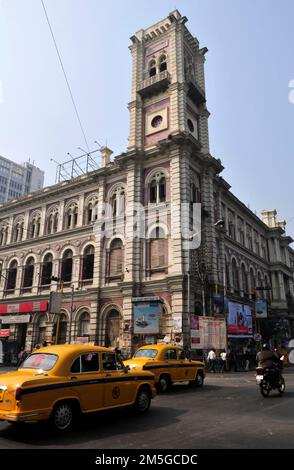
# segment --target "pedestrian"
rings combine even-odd
[[[220,353],[221,363],[221,368],[220,372],[223,373],[227,371],[227,355],[226,350],[224,350]]]
[[[233,367],[234,369],[234,371],[237,372],[237,359],[235,351],[230,351],[228,355],[228,365],[229,373]]]
[[[246,350],[244,355],[245,367],[245,371],[249,371],[250,369],[250,354],[248,350]]]
[[[215,349],[213,348],[212,347],[208,354],[207,359],[208,359],[209,367],[208,371],[210,372],[214,372],[215,374],[216,357]]]

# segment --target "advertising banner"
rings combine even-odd
[[[191,349],[208,349],[212,348],[219,349],[226,349],[226,323],[224,318],[218,319],[211,317],[206,317],[193,315],[191,318]]]
[[[48,302],[46,301],[37,301],[35,302],[25,302],[14,304],[0,304],[0,314],[22,313],[42,312],[47,311],[48,307]]]
[[[136,302],[133,304],[134,324],[134,335],[142,335],[159,334],[159,310],[161,306],[160,302],[156,301],[142,302]]]
[[[1,330],[0,331],[0,338],[9,337],[10,335],[10,330],[8,329],[3,329]]]
[[[245,305],[233,302],[228,302],[228,337],[235,337],[244,338],[253,336],[252,317],[252,313],[249,305]]]
[[[255,308],[256,318],[267,318],[267,301],[263,299],[262,299],[255,301]]]

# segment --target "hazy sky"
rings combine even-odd
[[[235,195],[259,215],[263,208],[276,208],[280,219],[288,220],[288,233],[294,237],[293,181],[294,99],[290,86],[294,76],[294,0],[268,0],[44,0],[86,133],[90,148],[95,148],[94,141],[107,142],[116,154],[126,150],[129,118],[127,104],[130,100],[131,61],[129,48],[131,35],[163,18],[176,8],[189,19],[188,28],[209,51],[206,57],[206,81],[207,103],[210,113],[210,133],[211,153],[225,164],[224,176],[231,185]],[[0,0],[0,154],[17,162],[30,158],[46,172],[46,186],[55,182],[55,166],[50,160],[51,156],[60,161],[66,160],[68,151],[76,157],[79,153],[76,147],[86,145],[78,124],[56,53],[40,0]]]

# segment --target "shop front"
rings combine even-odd
[[[32,324],[32,319],[34,314],[48,311],[48,301],[41,301],[39,302],[27,302],[12,304],[0,304],[0,321],[1,319],[0,340],[1,344],[0,351],[1,353],[0,358],[1,364],[12,365],[17,365],[18,361],[18,355],[20,351],[26,348],[31,350],[32,342],[32,333],[33,329]]]

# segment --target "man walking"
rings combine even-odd
[[[209,367],[208,371],[211,372],[215,372],[216,355],[215,350],[213,347],[209,352],[207,357],[208,361]]]

